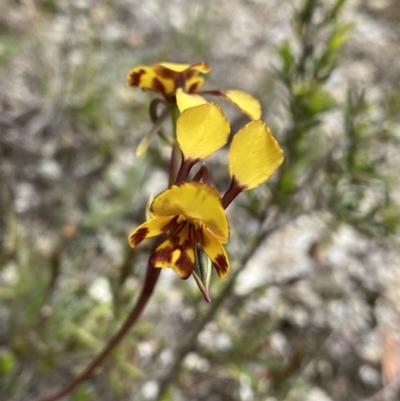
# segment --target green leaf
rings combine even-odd
[[[347,39],[348,33],[354,25],[352,23],[348,23],[346,24],[342,24],[334,26],[330,38],[328,42],[328,50],[331,52],[335,52],[337,51],[346,43]]]
[[[11,373],[15,368],[15,363],[16,361],[14,356],[12,352],[6,349],[1,349],[0,352],[0,377],[4,376]]]
[[[308,95],[307,100],[307,106],[308,110],[311,114],[315,114],[329,110],[330,110],[336,106],[336,102],[330,93],[326,91],[321,88],[315,88],[313,92]]]
[[[295,64],[295,59],[292,53],[292,49],[291,48],[288,40],[285,40],[277,49],[281,59],[282,65],[282,72],[288,77],[292,76],[293,67]]]

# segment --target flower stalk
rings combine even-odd
[[[152,138],[158,133],[163,142],[172,145],[169,172],[168,188],[150,200],[146,210],[146,220],[129,235],[129,243],[133,249],[148,238],[160,236],[159,241],[150,256],[142,290],[136,304],[120,329],[111,339],[101,353],[73,382],[57,393],[40,401],[54,401],[68,394],[93,373],[121,341],[138,319],[153,293],[162,268],[172,268],[181,279],[186,280],[192,275],[206,302],[211,302],[210,287],[213,268],[221,279],[228,275],[230,268],[229,258],[223,246],[229,241],[230,227],[225,210],[240,192],[254,188],[265,182],[283,162],[283,152],[265,123],[259,120],[261,116],[261,107],[258,101],[247,93],[235,90],[198,91],[205,79],[198,74],[207,74],[211,69],[207,62],[193,64],[158,63],[151,66],[138,66],[130,72],[127,79],[129,85],[138,86],[145,90],[153,90],[163,98],[151,101],[149,112],[153,125],[149,132],[142,139],[137,150],[137,156],[144,156]],[[222,97],[235,105],[252,120],[234,135],[229,151],[229,168],[231,183],[223,198],[211,183],[211,178],[205,160],[228,143],[230,132],[229,121],[219,106],[203,99],[202,94]],[[162,125],[169,115],[172,119],[173,133],[169,139],[162,132]],[[189,178],[192,168],[201,161],[201,165],[191,180]],[[158,115],[159,105],[164,108]]]
[[[149,264],[147,268],[147,272],[141,293],[135,305],[118,332],[109,340],[106,346],[103,350],[79,376],[68,385],[58,392],[49,397],[43,398],[39,401],[55,401],[72,392],[77,387],[91,376],[94,372],[104,361],[119,344],[136,322],[140,316],[152,295],[160,274],[160,270],[154,268]]]

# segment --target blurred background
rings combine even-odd
[[[67,385],[99,353],[129,313],[139,293],[150,250],[146,245],[132,252],[126,236],[144,220],[146,200],[166,188],[168,149],[155,140],[145,158],[137,160],[134,149],[151,126],[147,111],[154,94],[125,86],[126,75],[131,68],[160,61],[189,62],[208,61],[214,69],[207,77],[206,89],[242,89],[258,97],[263,105],[263,117],[285,150],[286,162],[266,185],[242,195],[228,208],[232,237],[227,247],[233,270],[223,282],[213,275],[212,304],[205,303],[192,278],[181,282],[170,269],[163,271],[158,287],[142,318],[98,372],[65,399],[76,401],[99,400],[382,401],[399,399],[400,363],[399,141],[400,137],[400,4],[398,0],[232,0],[228,1],[194,0],[0,0],[0,400],[34,401]],[[211,176],[220,192],[229,184],[225,149],[209,161]],[[221,103],[236,132],[248,119],[229,104]]]

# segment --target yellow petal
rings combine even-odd
[[[224,210],[222,206],[221,199],[217,191],[209,185],[197,182],[185,182],[178,185],[173,185],[155,198],[150,208],[152,215],[156,217],[173,215],[178,216],[182,215],[186,216],[188,220],[192,219],[205,225],[212,234],[222,243],[227,243],[229,236],[229,224]]]
[[[259,101],[248,93],[236,90],[229,90],[225,91],[220,91],[222,97],[223,97],[227,100],[235,105],[252,120],[256,120],[260,119],[261,115],[261,106]]]
[[[229,167],[231,176],[234,177],[240,186],[246,189],[254,188],[258,186],[269,178],[281,164],[284,158],[282,150],[269,129],[264,122],[258,120],[249,123],[235,134],[230,147],[229,158]]]
[[[207,101],[199,95],[189,94],[185,92],[180,88],[178,88],[176,92],[176,99],[179,111],[182,112],[187,109],[196,106],[207,103]]]
[[[199,235],[199,241],[204,251],[212,262],[219,276],[223,278],[228,274],[230,267],[228,258],[223,246],[221,244],[207,229],[203,229]]]
[[[183,223],[174,230],[168,238],[156,248],[150,259],[150,264],[155,267],[162,268],[173,268],[174,270],[181,279],[187,279],[191,274],[194,268],[195,256],[194,251],[195,245],[193,233],[193,227],[188,223]]]
[[[161,62],[163,63],[158,63],[155,65],[160,65],[163,67],[176,72],[182,72],[191,69],[205,74],[211,71],[211,68],[209,64],[205,62],[201,62],[192,64],[183,64],[177,63]]]
[[[187,70],[190,66],[190,64],[173,63],[167,62],[160,62],[162,63],[157,63],[153,66],[161,66],[172,71],[177,72],[181,72]]]
[[[165,216],[154,218],[146,222],[141,225],[129,235],[129,242],[131,247],[135,247],[146,239],[152,237],[159,235],[167,231],[176,223],[177,217],[175,216]]]
[[[156,70],[152,67],[146,66],[138,66],[130,71],[127,77],[127,84],[130,86],[137,86],[143,89],[152,90],[163,95],[167,95],[175,90],[175,84],[173,80],[164,78],[158,74]]]
[[[195,76],[191,78],[190,78],[185,81],[185,91],[188,93],[193,93],[198,91],[203,84],[205,80],[203,77],[199,76]]]
[[[226,144],[230,131],[229,122],[217,104],[208,103],[184,110],[177,119],[177,140],[184,156],[185,160],[200,160],[209,156]]]

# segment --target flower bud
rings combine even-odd
[[[195,263],[193,273],[192,273],[195,280],[206,301],[207,302],[211,302],[210,294],[209,290],[211,275],[212,267],[212,263],[210,259],[204,252],[199,244],[196,244],[195,253]]]

